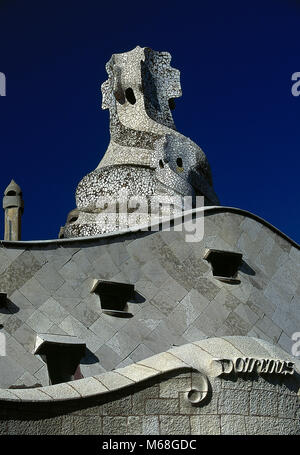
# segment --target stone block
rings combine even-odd
[[[249,392],[245,390],[241,390],[237,387],[236,389],[230,390],[229,389],[222,391],[219,398],[218,407],[218,414],[227,414],[234,415],[232,414],[241,415],[249,415],[249,402],[250,398],[249,396]]]
[[[159,425],[159,420],[157,416],[143,416],[142,419],[142,434],[145,435],[158,435],[160,434]]]
[[[72,386],[82,397],[93,396],[100,394],[104,392],[107,392],[107,388],[97,380],[95,378],[91,377],[86,377],[86,378],[78,380],[72,382]]]
[[[138,416],[129,416],[127,419],[127,434],[132,435],[141,435],[142,433],[142,417]]]
[[[93,333],[97,334],[96,335],[102,343],[103,344],[111,338],[113,337],[116,332],[116,329],[111,326],[103,317],[99,317],[90,327],[90,329]]]
[[[272,417],[276,417],[278,414],[277,392],[272,392],[265,390],[258,390],[254,389],[250,394],[250,415],[265,416]]]
[[[71,313],[74,317],[82,323],[85,327],[89,327],[99,318],[99,314],[95,311],[88,307],[85,301],[83,301],[73,308],[72,307]]]
[[[67,317],[69,313],[63,308],[64,307],[52,297],[51,297],[45,301],[40,307],[39,310],[44,314],[53,322],[57,324],[59,324]]]
[[[22,325],[22,326],[17,329],[14,333],[14,337],[25,349],[26,350],[32,353],[35,346],[36,334],[36,332],[30,328],[30,327],[25,324]]]
[[[97,275],[97,276],[94,277],[98,279],[108,280],[119,273],[120,271],[119,267],[116,266],[112,260],[109,254],[107,252],[103,254],[92,263],[94,270]]]
[[[15,383],[19,378],[19,377],[23,375],[25,371],[20,365],[11,358],[7,357],[0,356],[0,379],[1,387],[6,388],[7,388]]]
[[[197,281],[193,283],[193,288],[195,288],[199,293],[199,294],[204,296],[205,297],[210,301],[212,301],[217,295],[220,289],[218,285],[213,281],[216,279],[212,278],[200,277]]]
[[[200,416],[191,416],[190,418],[191,434],[194,435],[216,435],[220,434],[220,416],[214,415],[202,415]]]
[[[23,320],[21,321],[26,322],[29,317],[33,314],[36,309],[17,289],[9,298],[7,304],[7,308],[11,313],[16,314],[17,314],[18,319]]]
[[[103,435],[123,435],[127,433],[127,417],[105,416],[107,417],[103,417]]]
[[[158,374],[157,370],[153,369],[148,366],[146,366],[139,364],[133,364],[128,366],[121,369],[120,369],[119,373],[130,379],[135,382],[139,382],[148,379],[157,375]]]
[[[272,339],[273,343],[275,344],[277,343],[282,332],[282,329],[272,322],[273,321],[266,316],[265,316],[257,322],[255,326],[268,336],[268,337]]]
[[[155,260],[147,262],[141,269],[143,273],[143,275],[149,279],[155,286],[159,287],[170,278],[168,274],[160,263],[156,258]]]
[[[36,435],[40,434],[39,430],[38,421],[34,420],[9,420],[7,424],[7,434],[10,435]]]
[[[108,371],[109,371],[117,367],[117,365],[121,362],[122,358],[114,351],[108,346],[104,344],[95,352],[95,356],[99,359],[99,362],[104,369]]]
[[[37,310],[27,319],[26,324],[30,327],[37,333],[47,333],[48,329],[52,326],[53,322],[45,315],[41,312],[41,311]]]
[[[146,401],[146,414],[163,414],[179,414],[179,400],[177,399],[161,399],[151,398]]]
[[[161,416],[160,419],[160,434],[165,435],[186,435],[190,434],[190,424],[189,417],[187,416]]]
[[[50,298],[50,291],[46,290],[37,280],[34,276],[24,284],[19,290],[30,302],[33,305],[37,308],[37,307],[41,306],[44,302]]]
[[[154,355],[154,354],[148,347],[143,344],[141,344],[137,346],[137,347],[130,355],[133,362],[138,362],[148,358]]]
[[[51,293],[56,291],[60,287],[64,284],[64,280],[63,278],[54,267],[52,264],[48,263],[43,266],[35,275],[35,277],[42,286],[44,288]]]
[[[159,386],[160,388],[160,395],[159,393],[160,398],[178,398],[179,392],[188,392],[191,388],[191,377],[187,377],[179,378],[176,377],[171,379],[161,382]]]
[[[299,400],[296,396],[280,393],[278,395],[278,417],[293,419],[297,418],[297,409],[299,406]]]
[[[132,405],[131,396],[127,396],[127,397],[120,398],[120,397],[113,401],[110,401],[104,404],[103,405],[103,415],[116,416],[128,416],[135,412],[132,408]]]
[[[250,416],[245,416],[246,434],[249,435],[275,435],[279,434],[279,423],[277,418],[272,417]]]
[[[135,383],[131,380],[123,376],[117,372],[113,371],[114,372],[109,372],[94,377],[98,380],[109,390],[113,390],[125,387]]]
[[[246,428],[245,423],[244,416],[240,415],[222,415],[221,418],[221,434],[224,435],[246,435]]]

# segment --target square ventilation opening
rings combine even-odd
[[[127,303],[129,299],[133,298],[134,294],[134,285],[125,283],[107,281],[99,280],[95,280],[91,292],[99,295],[100,299],[101,307],[104,313],[116,316],[123,317],[132,317],[132,314],[125,310]]]
[[[218,280],[234,284],[239,284],[240,280],[236,278],[239,268],[242,262],[242,254],[236,252],[212,249],[207,249],[203,258],[211,264],[213,276]]]

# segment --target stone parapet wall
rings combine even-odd
[[[220,364],[214,357],[215,351],[223,358],[234,359],[237,352],[241,355],[251,355],[259,359],[270,356],[291,362],[291,357],[279,349],[250,338],[229,337],[223,340],[214,338],[200,341],[197,345],[188,345],[177,348],[121,369],[94,377],[57,385],[36,389],[0,391],[0,434],[102,434],[106,435],[147,434],[155,435],[254,434],[300,434],[299,370],[299,361],[295,366],[295,372],[291,375],[247,373],[243,374],[224,374],[220,369]],[[198,401],[190,392],[203,391]]]

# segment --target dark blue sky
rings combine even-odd
[[[40,1],[0,0],[0,72],[6,73],[7,97],[0,97],[0,183],[1,194],[13,177],[24,192],[23,240],[56,238],[68,212],[75,207],[75,189],[81,178],[97,166],[109,143],[108,111],[101,111],[100,85],[106,79],[105,64],[112,54],[127,51],[138,45],[172,53],[172,66],[181,70],[182,98],[177,99],[174,117],[178,131],[194,140],[205,152],[212,168],[215,189],[222,204],[246,209],[264,218],[298,242],[300,238],[299,203],[300,98],[291,95],[291,75],[300,70],[299,48],[300,2],[295,0],[227,1],[137,1],[115,2],[64,0]],[[0,235],[3,239],[3,212],[0,218]]]

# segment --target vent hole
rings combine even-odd
[[[176,101],[172,98],[168,100],[168,102],[170,110],[174,110],[176,106],[175,102]]]
[[[177,158],[176,162],[178,167],[183,167],[183,165],[182,158]]]
[[[133,91],[130,87],[126,89],[125,94],[126,98],[129,103],[133,105],[134,104],[136,103],[136,99]]]
[[[159,160],[159,164],[160,168],[164,168],[164,164],[162,160]]]
[[[69,221],[70,224],[75,222],[76,220],[77,222],[78,216],[74,216],[76,217],[72,217]]]

